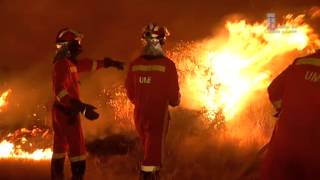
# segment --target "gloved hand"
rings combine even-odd
[[[89,120],[95,120],[99,118],[99,114],[94,110],[97,109],[97,108],[89,104],[85,104],[85,108],[83,112],[84,116]]]
[[[89,104],[83,103],[79,100],[75,99],[72,99],[71,102],[71,106],[73,107],[71,107],[74,111],[78,113],[79,112],[81,112],[86,118],[90,120],[94,120],[98,119],[99,115],[97,112],[95,112],[96,107],[93,106]]]
[[[124,68],[124,63],[119,61],[114,60],[110,58],[104,58],[104,67],[106,68],[110,67],[114,67],[118,69],[119,70],[123,70]]]

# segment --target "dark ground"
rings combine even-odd
[[[201,115],[197,112],[185,111],[180,109],[172,114],[173,121],[171,123],[167,141],[167,146],[162,172],[163,179],[168,180],[190,179],[203,180],[237,180],[249,180],[257,178],[260,156],[256,156],[261,145],[254,140],[243,146],[238,139],[229,137],[226,127],[221,126],[218,128],[212,124],[209,126],[200,119]],[[124,180],[137,178],[139,170],[139,159],[142,154],[139,146],[139,142],[134,132],[123,132],[116,134],[111,134],[102,139],[93,141],[87,143],[87,148],[90,154],[88,161],[86,179],[94,180],[111,179]],[[11,160],[0,160],[0,179],[49,179],[49,161]],[[66,175],[70,177],[69,166],[67,162],[66,171]]]

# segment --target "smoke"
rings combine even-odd
[[[247,0],[239,2],[235,0],[229,0],[221,2],[217,2],[206,0],[200,2],[195,0],[187,1],[176,0],[172,1],[167,0],[155,2],[140,0],[124,1],[126,0],[114,1],[104,1],[98,0],[87,2],[81,2],[73,0],[67,2],[60,0],[55,1],[51,0],[36,0],[31,3],[26,1],[10,0],[2,0],[0,3],[0,19],[3,24],[0,30],[0,38],[2,43],[0,44],[1,66],[8,67],[12,70],[19,70],[28,67],[32,68],[34,64],[42,62],[49,64],[52,60],[48,58],[54,50],[54,39],[57,31],[66,26],[77,29],[85,34],[85,42],[86,56],[97,58],[97,57],[110,56],[122,59],[132,59],[135,54],[139,52],[140,44],[139,40],[141,28],[146,24],[150,22],[156,22],[166,25],[172,33],[172,37],[168,38],[171,45],[182,40],[194,40],[203,38],[210,34],[212,27],[221,22],[221,18],[228,14],[239,13],[258,18],[263,18],[266,12],[278,9],[286,9],[292,12],[292,8],[300,9],[317,5],[319,3],[315,0],[311,0],[307,2],[285,0],[274,2],[264,2],[252,0]]]
[[[27,127],[34,124],[43,125],[50,125],[50,106],[52,101],[51,98],[51,85],[49,80],[50,78],[45,72],[51,71],[50,68],[43,64],[35,64],[33,69],[28,69],[24,71],[17,74],[13,73],[6,77],[1,86],[1,94],[4,90],[11,89],[11,93],[9,94],[7,99],[8,103],[6,110],[0,114],[1,118],[0,124],[2,128],[6,127],[10,129],[12,128]]]

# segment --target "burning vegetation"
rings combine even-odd
[[[243,112],[250,103],[250,100],[257,98],[257,93],[264,93],[269,83],[282,66],[287,65],[292,60],[289,54],[295,52],[307,53],[315,50],[314,47],[319,47],[320,43],[318,38],[311,27],[303,21],[303,15],[295,17],[292,15],[286,15],[284,24],[277,24],[276,29],[269,29],[267,22],[250,24],[243,20],[235,22],[228,22],[224,25],[227,32],[200,42],[189,43],[185,45],[181,45],[171,51],[169,56],[177,62],[177,67],[179,70],[181,91],[183,96],[182,106],[189,109],[204,110],[208,118],[213,121],[217,116],[221,112],[227,122],[237,118],[237,115]]]
[[[165,155],[165,167],[162,172],[165,179],[206,179],[214,177],[218,179],[235,179],[254,162],[256,153],[269,139],[273,124],[272,109],[267,99],[266,89],[271,80],[296,57],[311,52],[320,47],[320,41],[311,26],[304,22],[304,16],[287,15],[274,29],[270,30],[267,22],[249,24],[246,20],[232,21],[227,21],[222,31],[202,41],[183,43],[168,51],[168,56],[176,62],[180,77],[179,81],[182,95],[182,104],[180,108],[173,109],[167,144],[168,150]],[[93,177],[126,179],[136,175],[137,160],[141,152],[134,133],[133,116],[133,107],[127,98],[123,87],[119,86],[109,91],[103,90],[99,97],[100,108],[111,109],[115,117],[107,122],[112,128],[106,128],[107,135],[88,142],[88,148],[93,166],[89,167],[88,176]],[[24,128],[11,132],[1,131],[0,148],[0,159],[18,159],[49,160],[51,156],[51,142],[52,134],[50,129],[37,127],[28,129]],[[11,106],[7,99],[12,90],[7,90],[0,96],[0,113]],[[247,177],[242,177],[241,179],[256,177],[257,168],[253,168]]]
[[[202,41],[196,42],[183,43],[168,52],[169,57],[175,60],[179,73],[182,98],[182,105],[178,108],[172,110],[172,118],[167,142],[168,150],[165,156],[165,164],[162,172],[165,179],[209,179],[213,177],[217,179],[253,179],[257,177],[259,161],[265,149],[258,151],[269,140],[275,120],[272,115],[273,110],[266,94],[266,89],[270,82],[278,73],[292,62],[294,58],[309,53],[320,47],[320,41],[311,26],[304,22],[304,16],[287,15],[274,29],[270,30],[266,22],[250,24],[244,20],[234,21],[228,21],[225,25],[225,29],[219,34]],[[130,134],[133,126],[133,111],[132,106],[126,97],[123,87],[118,87],[103,94],[109,99],[108,103],[115,113],[115,122],[120,128],[123,136],[117,137],[120,142],[128,142],[124,148],[130,157],[137,157],[139,153],[128,147],[135,147]],[[122,167],[119,159],[115,160],[111,158],[104,162],[109,167]],[[125,172],[131,172],[138,165],[128,159]],[[123,177],[115,170],[106,170],[106,177]],[[107,152],[110,145],[103,148],[95,148]]]
[[[47,160],[51,159],[52,154],[51,145],[51,141],[52,137],[49,129],[41,129],[37,127],[33,127],[33,129],[21,128],[12,133],[9,133],[3,137],[0,143],[0,158],[24,159],[37,160]]]
[[[30,129],[24,128],[19,129],[13,132],[1,131],[0,146],[0,159],[20,159],[41,160],[46,160],[51,159],[52,154],[51,145],[51,141],[52,135],[51,137],[50,129],[40,128],[35,126]],[[9,103],[7,99],[8,95],[13,91],[10,89],[4,92],[3,92],[0,98],[0,112],[2,112],[2,108],[6,107]]]

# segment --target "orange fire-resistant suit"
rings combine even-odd
[[[272,82],[268,89],[270,99],[277,110],[281,111],[280,116],[267,153],[262,165],[261,179],[266,180],[311,180],[320,179],[320,92],[320,50],[315,53],[298,59],[277,77]]]
[[[56,159],[64,158],[67,151],[69,151],[69,158],[71,162],[75,162],[80,161],[85,159],[86,154],[86,150],[80,120],[80,113],[72,113],[71,108],[71,99],[75,99],[80,100],[79,93],[80,82],[78,73],[86,71],[93,71],[102,67],[103,67],[103,61],[93,61],[88,59],[82,60],[77,61],[77,64],[74,64],[70,59],[58,60],[60,61],[55,62],[53,72],[53,87],[55,98],[55,100],[52,111],[52,119],[54,134],[53,156],[51,158]]]
[[[168,128],[168,123],[170,118],[168,108],[169,105],[174,106],[178,105],[180,101],[180,97],[177,71],[174,62],[167,58],[162,56],[161,57],[149,59],[142,56],[132,62],[129,66],[129,70],[125,84],[126,86],[128,97],[135,106],[134,113],[135,127],[141,139],[144,149],[144,155],[142,163],[142,171],[153,171],[160,167],[165,138]]]

